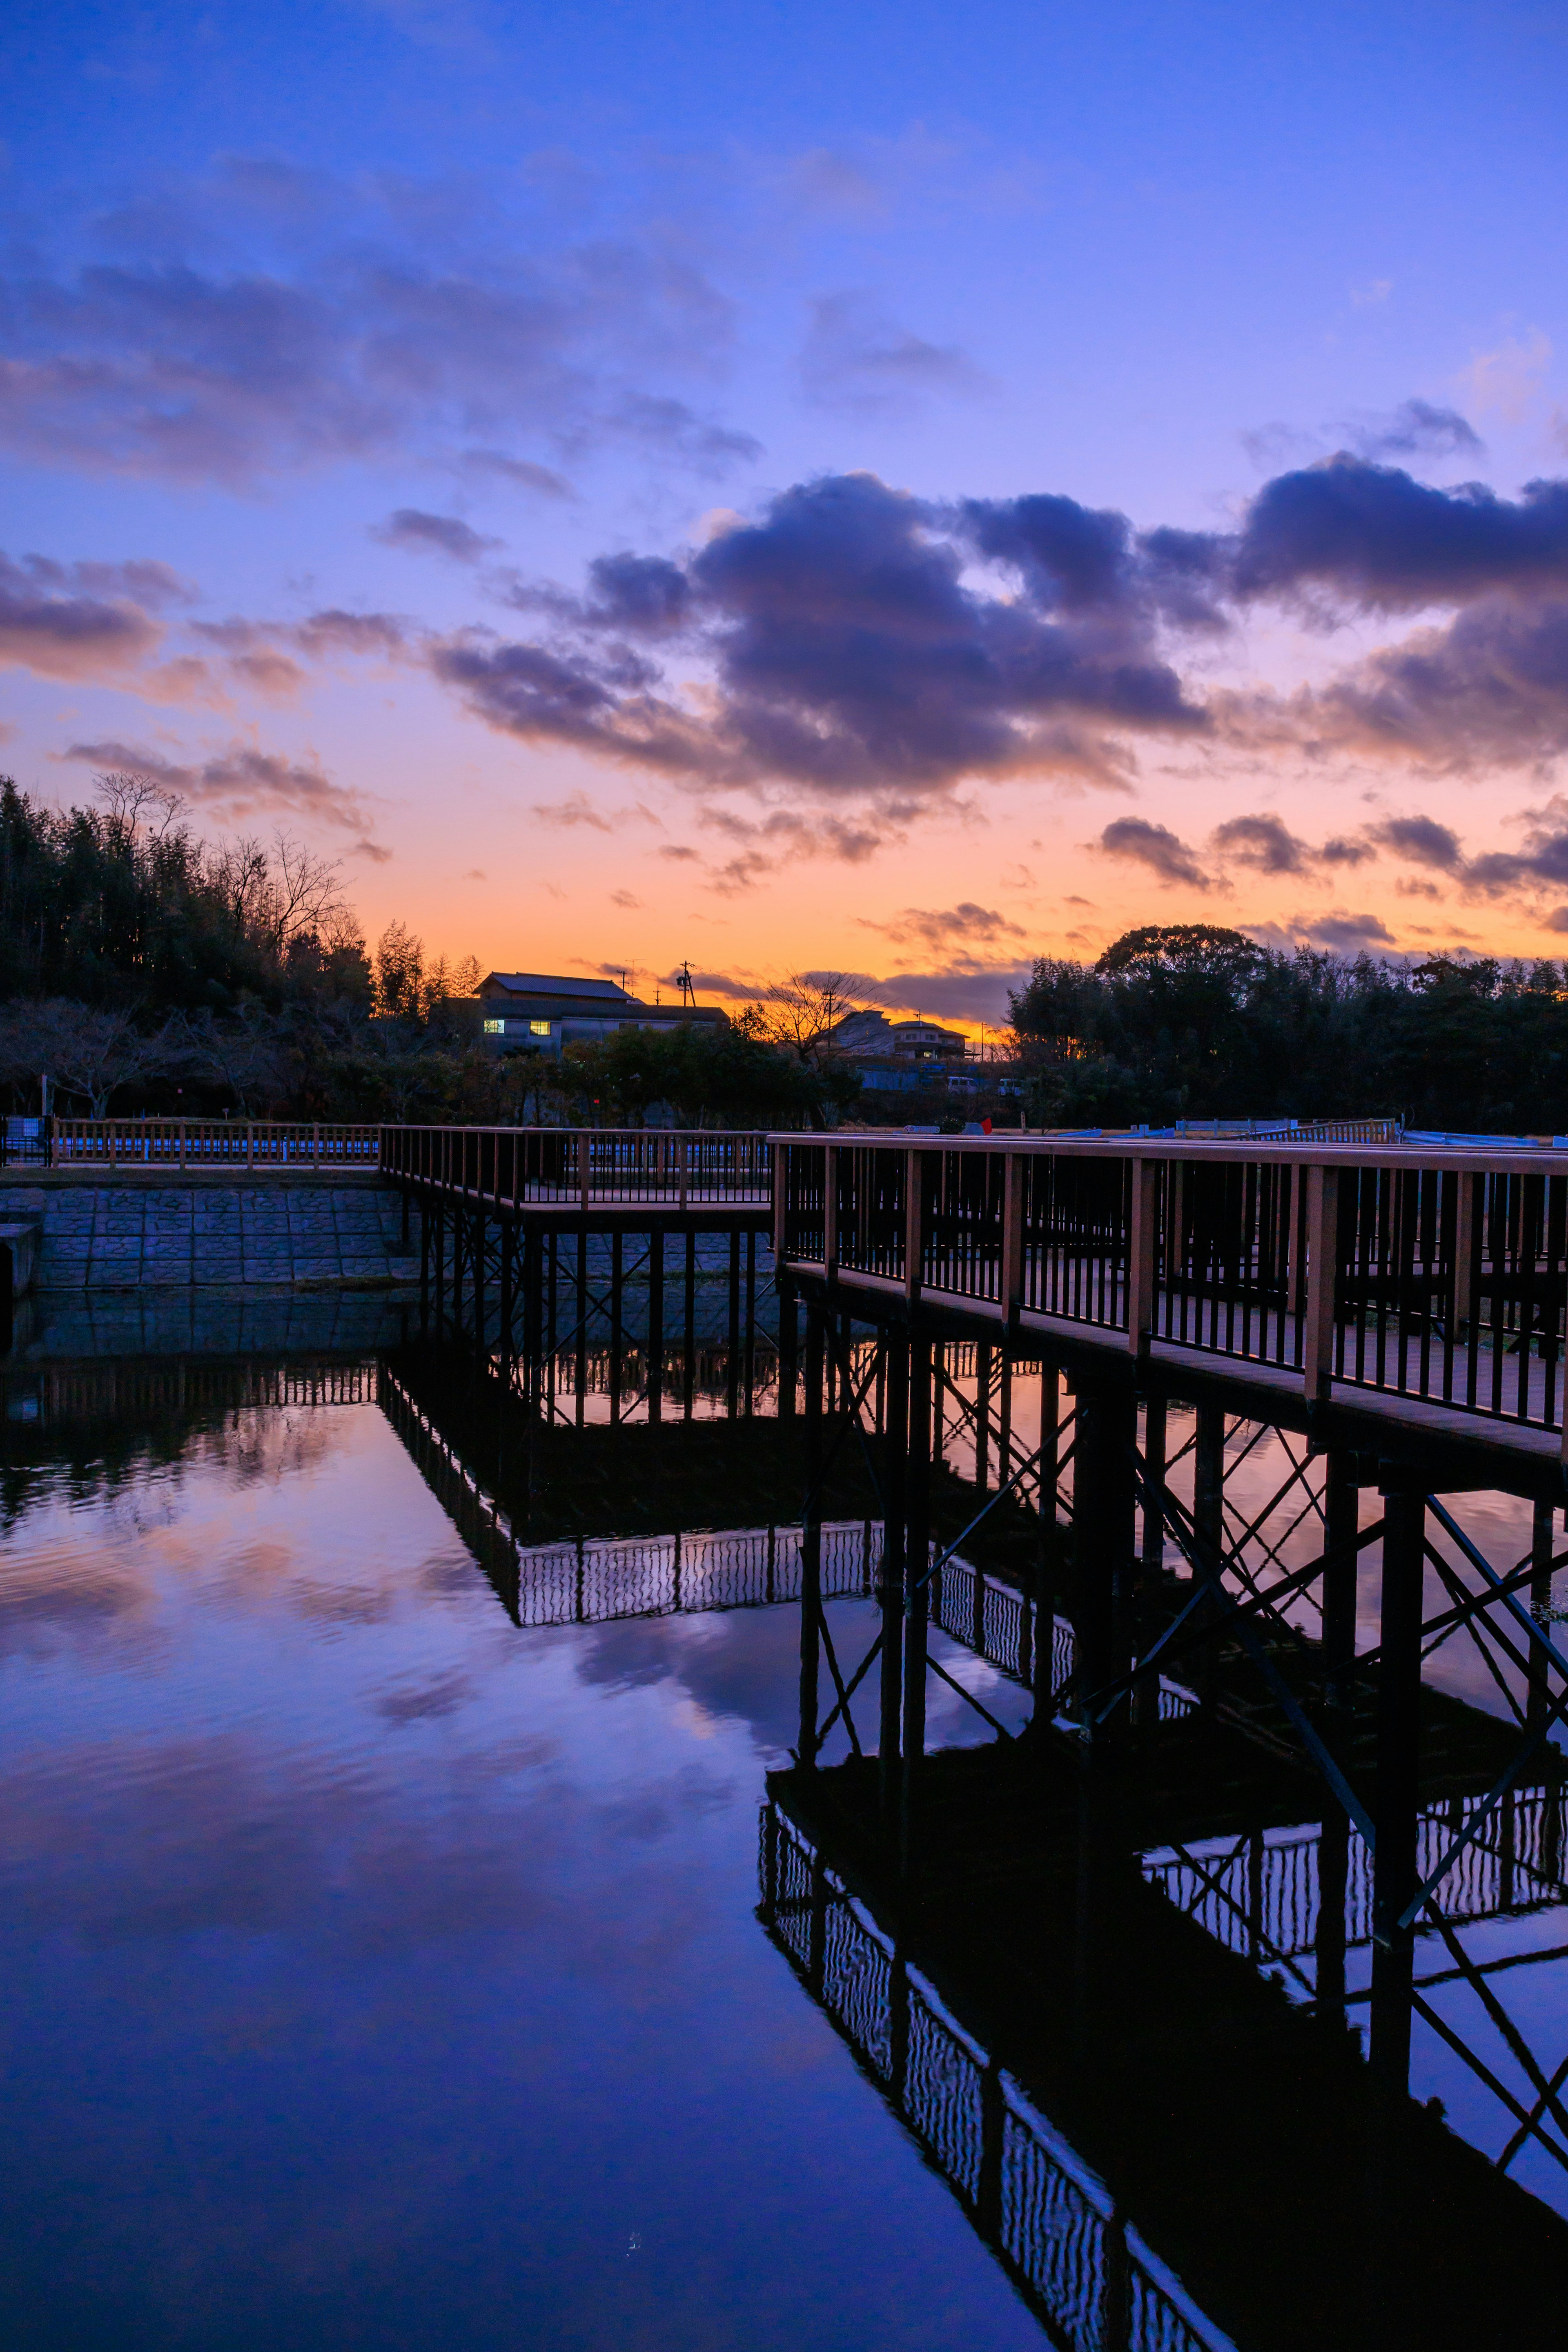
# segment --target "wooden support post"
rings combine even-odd
[[[684,1311],[683,1416],[689,1423],[693,1417],[696,1360],[695,1315],[696,1238],[694,1231],[689,1228],[687,1233],[684,1271]]]
[[[903,1635],[902,1743],[906,1836],[910,1828],[911,1787],[925,1744],[931,1512],[930,1492],[932,1409],[932,1342],[916,1334],[910,1340],[909,1431],[905,1494],[905,1597]]]
[[[470,1244],[472,1259],[474,1302],[474,1339],[476,1353],[482,1357],[485,1351],[487,1308],[485,1290],[487,1224],[482,1208],[475,1207],[470,1226]]]
[[[588,1347],[587,1331],[588,1294],[587,1289],[587,1229],[585,1219],[578,1227],[576,1237],[576,1282],[575,1310],[577,1335],[574,1376],[575,1383],[574,1419],[577,1428],[584,1426]]]
[[[1343,2024],[1346,1990],[1346,1901],[1349,1858],[1349,1819],[1331,1801],[1321,1823],[1317,1853],[1319,1911],[1315,1933],[1315,2008],[1319,2019]]]
[[[906,1331],[891,1325],[885,1329],[885,1436],[883,1447],[884,1541],[880,1585],[881,1633],[879,1754],[880,1790],[885,1810],[891,1811],[898,1796],[902,1679],[903,1598],[906,1570],[906,1495],[908,1465],[910,1344]]]
[[[648,1290],[646,1370],[647,1420],[654,1424],[661,1419],[663,1378],[663,1289],[665,1237],[662,1230],[650,1233],[648,1240]]]
[[[500,1261],[498,1346],[501,1357],[503,1376],[509,1376],[516,1353],[514,1328],[515,1304],[513,1294],[513,1235],[504,1223],[500,1229]]]
[[[1163,1395],[1151,1394],[1145,1400],[1143,1455],[1146,1475],[1142,1511],[1142,1568],[1146,1578],[1157,1577],[1163,1568],[1165,1533],[1162,1499],[1167,1448],[1167,1401]]]
[[[745,1254],[744,1339],[744,1413],[748,1419],[754,1412],[756,1297],[756,1230],[749,1227],[746,1234]]]
[[[1126,1293],[1128,1347],[1135,1355],[1146,1354],[1154,1322],[1157,1257],[1160,1162],[1140,1157],[1131,1162],[1131,1224]]]
[[[683,1132],[678,1140],[679,1206],[683,1217],[688,1208],[689,1181],[689,1137]]]
[[[1425,1570],[1425,1495],[1403,1485],[1384,1490],[1377,1733],[1376,1847],[1373,1868],[1373,1943],[1370,2060],[1384,2093],[1403,2099],[1408,2082],[1413,1929],[1397,1924],[1418,1883],[1418,1783],[1420,1739],[1421,1641]]]
[[[527,1224],[520,1234],[516,1226],[501,1227],[503,1264],[510,1263],[520,1241],[522,1255],[524,1397],[531,1417],[542,1391],[544,1302],[542,1235],[536,1225]],[[510,1336],[504,1343],[510,1349]]]
[[[623,1362],[622,1358],[624,1332],[624,1236],[618,1225],[612,1234],[611,1322],[609,1360],[610,1421],[613,1427],[620,1418]]]
[[[987,1343],[976,1343],[974,1480],[977,1495],[984,1496],[989,1486],[990,1399],[992,1384],[994,1351]]]
[[[1328,1556],[1321,1579],[1321,1643],[1325,1704],[1333,1708],[1343,1708],[1351,1701],[1351,1675],[1356,1653],[1359,1554],[1354,1548],[1360,1522],[1359,1497],[1352,1456],[1336,1448],[1326,1456],[1324,1496],[1324,1549]]]
[[[729,1265],[727,1346],[726,1356],[726,1399],[728,1418],[734,1419],[738,1412],[741,1361],[740,1305],[740,1234],[737,1227],[729,1234]]]
[[[1338,1217],[1340,1171],[1334,1167],[1312,1166],[1306,1170],[1308,1194],[1308,1260],[1302,1340],[1303,1391],[1309,1402],[1316,1402],[1328,1397],[1333,1374],[1338,1259]]]
[[[581,1209],[585,1216],[590,1205],[590,1138],[587,1130],[579,1133],[577,1139],[577,1180]]]
[[[1034,1630],[1034,1694],[1037,1711],[1047,1706],[1053,1695],[1060,1402],[1060,1372],[1056,1360],[1047,1358],[1042,1362],[1040,1382],[1040,1443],[1037,1496],[1038,1516],[1037,1538],[1033,1566]]]
[[[1131,1449],[1136,1433],[1136,1398],[1131,1387],[1101,1378],[1083,1377],[1078,1382],[1074,1495],[1074,1614],[1080,1701],[1088,1701],[1098,1689],[1124,1674],[1130,1660],[1129,1612],[1136,1537],[1135,1485]],[[1106,1724],[1095,1727],[1093,1737],[1102,1738],[1126,1717],[1124,1703]]]
[[[778,1385],[777,1412],[780,1419],[793,1418],[795,1414],[799,1346],[798,1307],[794,1281],[786,1272],[774,1271],[778,1309]]]
[[[1544,1624],[1549,1619],[1552,1602],[1554,1507],[1551,1501],[1537,1500],[1533,1505],[1531,1557],[1530,1609],[1537,1622]],[[1545,1655],[1537,1643],[1530,1643],[1527,1663],[1527,1720],[1532,1728],[1544,1720],[1548,1706],[1549,1686]]]
[[[821,1594],[821,1528],[824,1452],[823,1407],[824,1337],[823,1310],[810,1299],[806,1307],[805,1473],[802,1513],[799,1719],[798,1758],[803,1767],[814,1768],[818,1748]]]
[[[1196,1410],[1194,1517],[1195,1532],[1206,1545],[1209,1566],[1217,1567],[1224,1547],[1225,1413],[1223,1405],[1201,1403]]]

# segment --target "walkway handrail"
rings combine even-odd
[[[1556,1433],[1563,1429],[1562,1362],[1568,1349],[1568,1150],[1528,1146],[1292,1143],[1270,1139],[887,1137],[841,1131],[834,1137],[774,1136],[773,1250],[778,1261],[846,1286],[931,1299],[1016,1328],[1068,1325],[1140,1355],[1164,1347],[1295,1376],[1309,1402],[1325,1398],[1333,1385],[1387,1392]]]
[[[355,1165],[374,1169],[378,1156],[380,1129],[368,1123],[168,1118],[92,1119],[54,1116],[47,1121],[47,1160],[51,1167],[88,1166],[183,1168],[218,1165],[235,1172],[294,1165]]]
[[[384,1174],[445,1194],[507,1211],[542,1206],[687,1209],[731,1203],[765,1210],[770,1204],[773,1160],[768,1136],[758,1131],[407,1126],[383,1127],[379,1164]]]

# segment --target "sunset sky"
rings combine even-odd
[[[139,766],[181,792],[203,830],[294,832],[336,857],[370,936],[399,915],[436,948],[499,967],[618,974],[648,994],[688,958],[709,1002],[795,968],[858,971],[885,1004],[991,1024],[1037,953],[1091,955],[1132,923],[1212,920],[1345,950],[1568,953],[1568,16],[1552,5],[497,5],[473,0],[281,0],[125,10],[13,0],[6,45],[0,305],[0,763],[48,801],[83,797],[95,769]]]

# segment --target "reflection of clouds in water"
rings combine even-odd
[[[450,1668],[422,1681],[384,1691],[374,1703],[377,1713],[395,1726],[452,1715],[468,1700],[472,1687],[468,1676],[459,1669]]]
[[[66,1554],[26,1562],[0,1572],[0,1657],[42,1657],[73,1643],[89,1642],[111,1634],[121,1641],[146,1598],[142,1584],[134,1576],[120,1573],[111,1563],[96,1559],[82,1561]]]
[[[929,2344],[923,2313],[962,2300],[964,2340],[1023,2344],[1008,2291],[755,1927],[757,1736],[793,1738],[797,1611],[519,1633],[379,1414],[322,1409],[339,1425],[326,1454],[280,1444],[249,1456],[278,1470],[237,1484],[220,1441],[182,1457],[168,1524],[127,1535],[107,1492],[30,1513],[0,1567],[0,1594],[22,1624],[65,1627],[66,1649],[42,1674],[0,1664],[0,1901],[13,2097],[7,2163],[32,2195],[23,2243],[0,2220],[0,2261],[48,2326],[70,2296],[88,2312],[80,2340],[100,2340],[101,2312],[135,2308],[158,2340],[214,2341],[228,2328],[303,2347],[382,2339],[391,2310],[409,2345],[527,2340],[782,2345],[814,2339],[821,2298],[793,2252],[864,2200],[824,2265],[847,2341]],[[626,2213],[654,2249],[647,2298],[621,2306],[599,2257],[621,2273]]]

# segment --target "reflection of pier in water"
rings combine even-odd
[[[928,1755],[914,1826],[888,1812],[874,1761],[773,1774],[763,1820],[761,1920],[1057,2342],[1075,2352],[1186,2352],[1227,2339],[1252,2351],[1561,2342],[1558,2291],[1568,2226],[1363,2062],[1342,2026],[1343,1959],[1371,1927],[1366,1885],[1352,1866],[1338,1921],[1338,1974],[1316,2005],[1268,1965],[1272,1944],[1331,1949],[1317,1893],[1316,1831],[1276,1822],[1248,1839],[1252,1877],[1205,1887],[1147,1840],[1151,1831],[1231,1803],[1231,1762],[1191,1717],[1142,1735],[1143,1771],[1112,1782],[1050,1741]],[[1560,1790],[1521,1793],[1513,1838],[1445,1883],[1445,1908],[1455,1919],[1503,1918],[1564,1899],[1553,1868],[1563,1829]],[[1246,1920],[1226,1898],[1250,1898]]]

